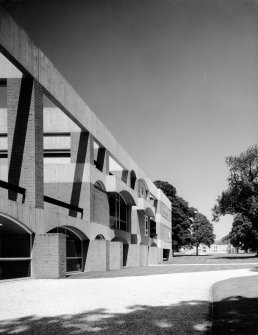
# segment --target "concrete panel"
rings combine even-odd
[[[141,252],[140,245],[134,244],[129,244],[128,247],[128,251],[126,265],[128,267],[140,267],[141,263]]]
[[[158,261],[159,263],[163,263],[163,249],[162,248],[158,248]]]
[[[143,178],[154,195],[158,198],[158,191],[152,182],[138,166],[130,156],[121,146],[111,133],[97,117],[69,84],[56,69],[52,63],[35,44],[31,41],[29,37],[16,23],[8,14],[0,4],[0,45],[3,49],[5,54],[10,56],[11,59],[20,70],[25,70],[33,76],[44,88],[57,106],[75,122],[81,129],[90,131],[97,140],[115,157],[117,161],[129,171],[134,170],[138,179]]]
[[[36,234],[35,237],[32,252],[32,278],[39,279],[45,279],[64,278],[66,275],[66,239],[65,235],[61,234],[44,234],[40,235]]]
[[[154,247],[150,247],[149,250],[148,259],[148,263],[149,265],[158,264],[159,260],[159,251],[158,247],[152,246]]]
[[[148,266],[148,246],[146,245],[140,245],[140,265],[143,266]]]
[[[109,245],[109,270],[117,270],[122,268],[123,264],[123,243],[121,242],[110,242]]]
[[[108,247],[107,242],[109,241],[103,240],[92,240],[94,241],[89,241],[89,245],[88,250],[86,257],[85,267],[84,271],[86,272],[93,271],[106,271],[107,269],[107,252]]]

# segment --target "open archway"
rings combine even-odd
[[[105,238],[102,234],[98,234],[95,238],[95,240],[105,240]]]
[[[129,244],[128,243],[124,238],[120,237],[119,238],[118,236],[114,238],[110,241],[113,242],[122,242],[123,244],[123,250],[122,248],[123,255],[122,253],[123,266],[126,266],[127,264],[127,260],[129,248]]]
[[[10,217],[0,213],[0,279],[11,279],[16,278],[27,277],[31,275],[30,271],[31,267],[31,254],[33,239],[33,232],[27,227],[18,221]]]
[[[87,253],[88,243],[88,237],[82,232],[74,227],[66,226],[63,226],[52,229],[47,233],[63,233],[66,237],[66,256],[67,272],[72,272],[83,271],[84,261]]]

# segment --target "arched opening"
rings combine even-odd
[[[138,196],[141,198],[143,198],[147,200],[149,195],[149,191],[148,187],[146,183],[143,179],[139,179],[138,182]]]
[[[106,191],[105,185],[104,185],[102,181],[99,180],[95,182],[95,187],[96,187],[104,191]]]
[[[111,242],[122,242],[123,244],[122,254],[123,266],[126,266],[127,262],[128,253],[129,249],[129,245],[127,241],[121,237],[116,237],[112,239]]]
[[[102,181],[98,180],[99,181],[96,181],[94,185],[94,189],[92,193],[93,199],[94,199],[92,209],[92,220],[97,223],[107,226],[109,226],[109,205],[108,196],[106,192],[106,189]]]
[[[88,240],[86,236],[79,230],[73,227],[64,226],[62,227],[58,227],[51,230],[47,233],[61,233],[65,235],[66,237],[66,256],[67,272],[72,272],[83,271],[84,259],[84,258],[86,254],[85,249],[87,249],[85,244],[84,242],[88,243]]]
[[[33,233],[26,227],[18,221],[0,213],[0,279],[9,279],[26,277],[30,277],[31,267],[31,254],[33,238]]]
[[[95,238],[95,240],[105,240],[105,238],[102,234],[98,234]]]
[[[136,175],[134,171],[135,170],[131,170],[130,175],[130,186],[133,190],[135,187],[136,179]]]
[[[123,196],[127,194],[120,192],[120,194],[118,193],[112,192],[108,193],[109,206],[110,212],[110,227],[113,228],[125,231],[130,232],[131,212],[131,205],[127,202],[131,200],[126,198]]]

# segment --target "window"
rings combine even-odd
[[[130,210],[131,210],[129,205],[127,205],[123,198],[119,194],[113,193],[109,193],[108,196],[109,200],[110,216],[110,222],[111,228],[113,228],[125,231],[130,231]]]
[[[134,171],[132,170],[130,173],[130,186],[133,190],[135,187],[136,179],[136,175]]]
[[[8,142],[7,135],[8,134],[0,134],[0,158],[8,158],[8,145],[7,140]]]
[[[138,183],[138,196],[147,200],[148,200],[149,193],[147,185],[143,179],[140,179]]]
[[[44,163],[48,164],[63,163],[70,163],[71,152],[70,147],[71,149],[71,144],[70,133],[44,133],[44,139],[43,137],[44,145],[43,143],[44,149]]]
[[[148,216],[145,215],[145,236],[148,236],[148,224],[149,220]]]

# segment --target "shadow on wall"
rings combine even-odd
[[[237,334],[254,335],[258,334],[258,298],[248,298],[241,296],[232,296],[213,303],[213,320],[212,335],[218,335]]]
[[[73,315],[65,315],[41,318],[34,316],[23,317],[23,318],[0,321],[0,334],[12,334],[17,333],[21,335],[27,335],[46,334],[50,335],[63,334],[97,334],[101,335],[112,334],[134,334],[175,334],[179,335],[188,334],[209,334],[210,304],[205,301],[189,301],[174,305],[166,306],[151,306],[138,305],[130,307],[126,313],[112,314],[104,309],[98,309],[90,312]]]

